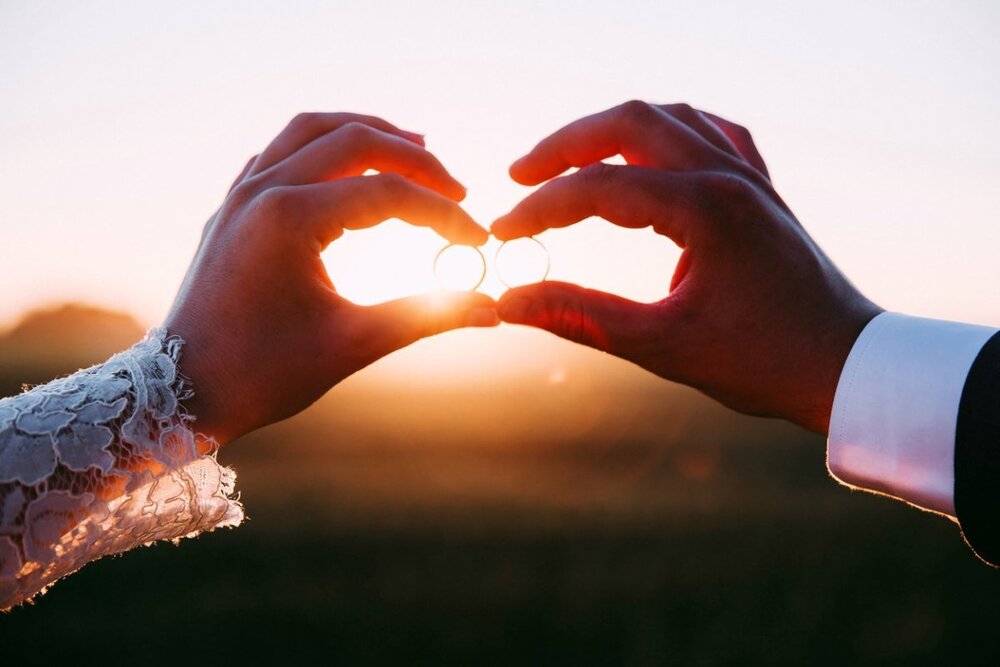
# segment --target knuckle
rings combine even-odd
[[[724,130],[741,151],[745,153],[748,149],[752,150],[755,146],[754,140],[750,131],[745,127],[730,123]]]
[[[362,114],[352,114],[351,118],[367,127],[375,129],[388,131],[393,128],[392,124],[379,116]]]
[[[641,121],[650,117],[654,111],[652,105],[642,100],[634,99],[622,104],[619,108],[619,112],[624,118],[635,121]]]
[[[317,114],[310,112],[302,112],[295,115],[287,124],[288,129],[297,131],[306,130],[312,126],[316,119]]]
[[[335,133],[347,144],[355,147],[367,144],[373,135],[373,131],[371,127],[361,122],[355,120],[342,125]]]
[[[600,162],[596,162],[585,166],[577,172],[577,177],[581,180],[593,186],[603,185],[613,180],[618,173],[616,166]]]
[[[696,121],[700,120],[700,113],[689,104],[682,102],[667,105],[667,109],[670,114],[682,121],[689,124]]]
[[[407,189],[408,183],[407,179],[403,176],[397,173],[391,172],[384,172],[370,177],[377,179],[380,187],[385,191],[392,194],[401,194]]]
[[[227,198],[231,202],[239,206],[247,203],[254,197],[258,188],[258,184],[254,177],[250,177],[237,184],[232,190]]]
[[[696,202],[705,219],[714,221],[718,225],[730,231],[735,232],[746,229],[747,225],[739,223],[751,222],[758,219],[757,208],[759,202],[756,186],[742,175],[730,172],[711,172],[701,176],[696,185]]]
[[[601,348],[605,347],[593,334],[593,326],[584,304],[580,299],[569,296],[562,296],[554,299],[542,307],[536,316],[548,320],[548,324],[557,335],[573,342]]]
[[[410,190],[409,184],[406,178],[399,174],[388,172],[384,172],[367,178],[377,179],[376,183],[379,191],[380,199],[394,203],[404,198]]]
[[[701,196],[724,202],[735,202],[744,201],[752,198],[754,191],[752,184],[740,174],[729,172],[710,172],[701,176],[700,181]]]
[[[295,195],[294,189],[286,186],[278,186],[267,189],[254,200],[254,209],[258,216],[265,221],[272,221],[283,220],[297,215],[300,202],[299,198]]]

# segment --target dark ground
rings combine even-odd
[[[380,419],[389,391],[351,380],[298,419],[258,433],[221,453],[237,470],[250,519],[244,526],[93,563],[32,604],[0,617],[3,664],[83,663],[354,663],[707,664],[756,662],[781,663],[997,664],[996,626],[1000,616],[1000,575],[973,557],[953,523],[886,499],[847,491],[830,480],[823,468],[823,440],[779,423],[736,416],[683,389],[632,374],[622,381],[600,360],[591,372],[609,399],[592,407],[593,386],[560,386],[424,391],[391,396],[392,416]],[[3,380],[9,386],[47,372],[8,366]],[[583,405],[596,415],[582,430],[566,426]],[[502,424],[543,419],[544,428],[503,431]]]

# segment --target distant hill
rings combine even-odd
[[[143,336],[144,328],[130,315],[81,304],[68,303],[29,312],[13,327],[0,335],[0,395],[8,395],[18,390],[22,384],[35,384],[104,360],[113,353],[129,347]]]

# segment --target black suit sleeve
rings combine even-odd
[[[955,446],[955,478],[954,501],[956,514],[966,541],[981,559],[994,566],[1000,566],[1000,332],[991,338],[982,349],[973,363],[962,393],[957,422]]]

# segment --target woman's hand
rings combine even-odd
[[[498,322],[494,301],[479,293],[448,293],[411,297],[369,307],[354,304],[337,295],[320,258],[321,251],[347,229],[369,228],[391,217],[433,229],[449,241],[480,246],[489,236],[458,205],[466,191],[424,147],[422,138],[372,116],[316,113],[297,116],[262,153],[247,164],[220,209],[206,225],[201,244],[164,326],[186,341],[180,368],[192,381],[196,394],[187,407],[197,418],[197,429],[224,443],[254,429],[295,414],[311,404],[336,383],[378,359],[421,338],[462,326],[495,326]],[[376,175],[362,175],[369,169],[381,172]]]
[[[658,106],[636,100],[573,123],[545,139],[509,169],[513,179],[528,186],[549,181],[492,225],[494,236],[505,241],[597,216],[627,228],[651,227],[684,249],[672,280],[670,295],[658,303],[644,304],[564,283],[547,282],[510,290],[500,298],[499,312],[504,321],[536,326],[630,360],[663,377],[691,385],[734,409],[754,414],[781,417],[818,432],[826,433],[839,375],[855,339],[880,309],[855,289],[814,242],[772,187],[766,167],[745,128],[682,104]],[[628,166],[601,164],[601,159],[621,154]],[[582,167],[577,173],[556,178],[569,167]]]

